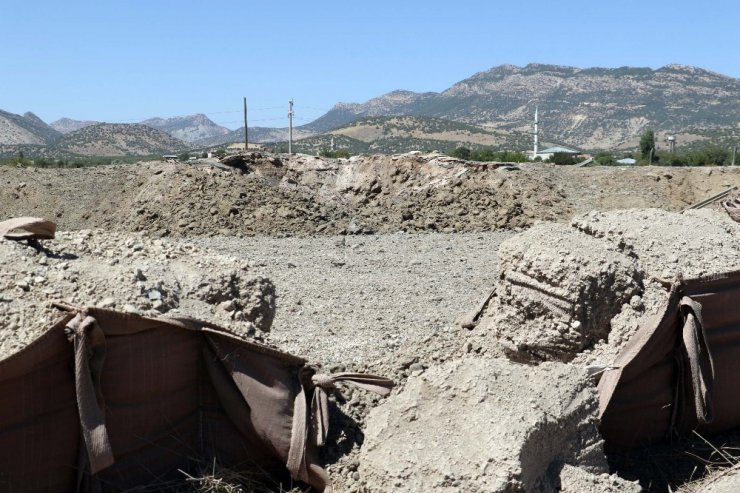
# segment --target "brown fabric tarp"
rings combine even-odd
[[[0,222],[0,236],[12,240],[45,239],[54,239],[56,231],[56,223],[42,218],[26,217],[19,217]]]
[[[212,325],[190,319],[149,318],[100,309],[65,307],[69,312],[27,348],[0,362],[0,491],[49,492],[92,491],[119,491],[144,485],[157,485],[184,478],[183,472],[198,474],[203,460],[275,482],[288,476],[307,482],[320,491],[332,491],[327,476],[316,460],[316,450],[326,437],[326,392],[335,382],[343,380],[369,390],[387,394],[392,382],[376,376],[351,374],[319,375],[301,359],[254,343]]]
[[[709,434],[740,426],[740,271],[710,277],[687,280],[678,279],[671,287],[669,299],[655,317],[635,334],[617,358],[613,369],[605,372],[599,384],[601,424],[601,432],[610,450],[622,450],[650,444],[675,434],[685,434],[694,431]]]

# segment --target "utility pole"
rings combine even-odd
[[[737,149],[737,145],[734,145],[732,149],[732,157],[731,166],[735,166],[736,165]]]
[[[288,115],[289,119],[289,142],[288,153],[292,155],[293,125],[293,115],[294,117],[293,106],[294,102],[292,98],[289,102],[289,111]]]
[[[538,115],[538,107],[537,104],[535,108],[534,127],[534,144],[532,160],[536,159],[538,152],[538,126],[539,122]]]
[[[247,99],[245,96],[244,101],[244,152],[247,152],[249,149],[249,127],[247,127]]]

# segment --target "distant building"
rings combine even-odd
[[[536,104],[535,109],[533,127],[533,149],[527,152],[527,156],[529,160],[537,160],[537,158],[543,161],[551,159],[553,155],[557,153],[568,154],[574,156],[582,155],[583,153],[577,150],[561,146],[552,147],[539,151],[539,116],[538,107]]]
[[[555,146],[543,150],[531,155],[530,158],[533,160],[539,157],[543,161],[550,159],[555,153],[569,154],[574,156],[582,154],[582,152],[577,150],[561,146]]]

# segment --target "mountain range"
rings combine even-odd
[[[293,129],[302,136],[332,133],[363,118],[401,116],[427,117],[461,123],[483,128],[531,133],[535,109],[539,108],[540,140],[593,150],[634,148],[645,130],[652,127],[660,136],[677,135],[679,144],[711,140],[715,133],[740,135],[740,80],[696,67],[674,64],[657,69],[629,67],[615,68],[581,68],[539,64],[530,64],[524,67],[502,65],[474,75],[439,93],[429,92],[394,91],[362,103],[338,103],[327,113],[310,123]],[[254,132],[257,142],[262,134],[272,137],[285,134],[285,129],[260,129]],[[243,133],[242,128],[229,135],[237,141]]]
[[[324,142],[331,136],[363,142],[374,149],[369,140],[388,138],[389,133],[398,136],[400,121],[391,117],[415,117],[401,122],[405,134],[399,137],[433,142],[445,140],[426,132],[431,126],[439,130],[442,122],[449,122],[442,133],[454,141],[473,144],[490,141],[497,145],[522,145],[521,137],[531,133],[535,107],[539,108],[540,140],[593,150],[634,148],[644,130],[652,127],[660,136],[677,135],[679,144],[712,140],[717,134],[731,140],[740,135],[740,80],[691,66],[670,65],[657,69],[628,67],[616,68],[580,68],[552,65],[530,64],[523,67],[503,65],[473,75],[440,92],[394,91],[362,103],[338,103],[324,115],[308,124],[294,128],[294,139],[313,137],[316,142]],[[61,119],[48,126],[32,113],[17,115],[0,111],[0,147],[19,145],[49,146],[96,122]],[[213,123],[205,114],[166,119],[154,118],[140,123],[175,137],[186,148],[213,146],[243,140],[243,128],[232,131]],[[250,142],[286,141],[287,130],[283,128],[249,128]],[[374,131],[364,127],[369,118],[381,118],[373,122]],[[117,126],[115,130],[125,132],[127,126]],[[456,129],[456,125],[467,125],[466,130]],[[175,145],[173,140],[161,146]],[[484,139],[485,132],[493,132]]]
[[[604,149],[634,146],[645,129],[651,128],[662,133],[698,134],[710,129],[737,127],[740,123],[740,80],[694,67],[670,65],[654,70],[648,68],[586,69],[549,65],[531,64],[524,67],[504,65],[474,75],[439,93],[416,93],[405,91],[395,91],[362,104],[340,103],[327,113],[304,128],[320,132],[346,124],[360,117],[405,115],[428,116],[490,128],[531,131],[535,107],[539,107],[541,138],[587,149]]]

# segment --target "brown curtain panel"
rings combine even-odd
[[[610,450],[622,450],[650,444],[675,434],[686,434],[694,430],[707,435],[740,426],[740,271],[710,277],[688,280],[678,279],[671,287],[669,298],[658,314],[635,334],[615,361],[615,369],[606,371],[599,384],[600,399],[601,431]]]
[[[348,374],[320,376],[304,360],[249,341],[213,325],[189,319],[149,318],[105,310],[64,306],[69,311],[42,336],[20,352],[0,362],[0,491],[48,492],[75,491],[116,491],[184,479],[183,471],[196,476],[205,460],[275,484],[286,477],[304,481],[321,491],[332,491],[327,475],[316,461],[318,440],[314,439],[324,420],[313,409],[326,405],[326,389],[343,380],[385,395],[393,383],[380,377]]]

